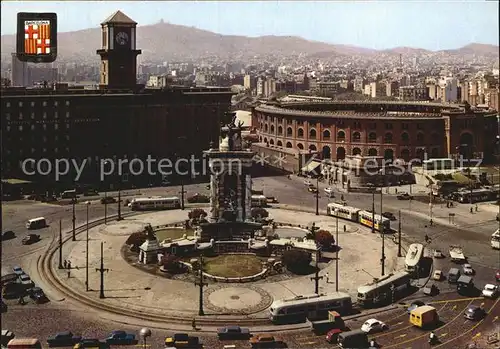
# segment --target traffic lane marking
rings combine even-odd
[[[477,323],[471,328],[460,335],[455,337],[450,340],[440,344],[435,348],[437,348],[447,344],[457,339],[461,338],[469,333],[473,331],[485,321],[491,314],[490,313],[494,311],[500,300],[500,298],[495,301],[495,303],[489,308],[488,313],[485,318],[484,318]]]
[[[414,326],[410,324],[410,325],[397,329],[393,331],[384,332],[379,335],[372,337],[372,339],[375,339],[387,336],[407,329],[412,327]],[[441,308],[437,310],[438,314],[441,311],[445,308],[447,304],[445,303]],[[402,322],[398,323],[400,324],[404,323]],[[406,336],[407,334],[403,335]],[[410,315],[408,314],[407,314],[408,316]]]
[[[463,298],[447,300],[441,300],[429,302],[427,304],[431,305],[434,304],[438,304],[452,302],[472,301],[480,299],[483,300],[485,299],[482,297],[471,297],[467,298]]]
[[[385,346],[385,348],[398,347],[405,344],[413,342],[422,338],[428,335],[429,332],[427,332],[423,334],[411,339],[396,344],[392,344],[387,346]],[[462,315],[460,312],[459,314],[455,316],[452,320],[446,323],[442,326],[437,329],[436,330],[435,332],[444,328],[455,321],[458,317]],[[467,306],[468,308],[473,301],[471,300]]]

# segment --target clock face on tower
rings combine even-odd
[[[123,46],[127,44],[129,40],[129,37],[127,33],[125,32],[118,32],[116,35],[115,39],[117,44],[121,46]]]

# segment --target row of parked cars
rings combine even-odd
[[[6,275],[2,277],[2,299],[17,298],[20,297],[28,296],[37,303],[43,303],[49,300],[47,298],[43,291],[40,287],[36,287],[34,282],[24,270],[21,267],[17,266],[13,268],[13,273]],[[3,299],[2,302],[2,308],[4,308],[3,303]]]

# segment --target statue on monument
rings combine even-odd
[[[148,224],[145,228],[145,232],[147,236],[147,240],[155,240],[156,238],[154,231],[151,225],[152,224]]]
[[[236,112],[229,112],[225,114],[233,116],[231,120],[226,126],[221,127],[221,137],[222,139],[220,145],[220,150],[233,151],[242,150],[242,140],[241,133],[243,122],[239,121],[236,125]]]

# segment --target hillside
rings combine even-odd
[[[418,54],[431,51],[404,47],[381,51],[346,45],[335,45],[303,39],[299,37],[289,36],[272,36],[252,37],[223,35],[191,27],[166,23],[158,23],[153,25],[139,26],[137,32],[137,47],[143,50],[141,60],[150,60],[155,58],[159,60],[194,59],[205,57],[217,57],[236,60],[240,59],[244,60],[261,57],[291,57],[299,55],[311,56],[311,58],[324,58],[339,55],[371,55],[379,53],[412,54]],[[59,54],[57,60],[68,61],[89,61],[98,59],[96,52],[100,45],[101,35],[100,27],[72,32],[60,33],[58,37]],[[471,44],[459,49],[446,51],[451,54],[466,54],[491,55],[493,51],[498,56],[498,47],[493,45]],[[2,59],[7,58],[15,49],[15,35],[6,35],[1,37]]]

